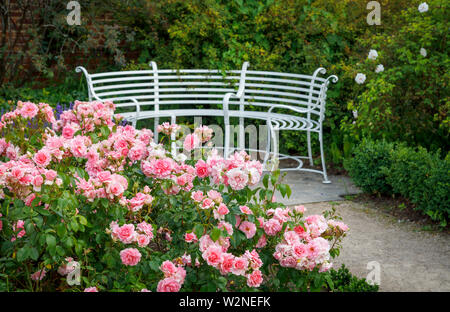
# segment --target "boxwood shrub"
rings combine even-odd
[[[376,142],[368,140],[365,140],[359,145],[355,147],[351,158],[347,159],[344,163],[345,168],[353,179],[355,184],[360,187],[364,191],[372,194],[376,193],[389,194],[392,192],[392,188],[386,180],[386,172],[384,168],[389,167],[391,162],[391,154],[394,147],[394,143],[389,143],[385,141]]]
[[[450,153],[444,160],[440,157],[439,152],[431,153],[423,148],[413,148],[405,146],[404,144],[365,140],[354,149],[352,158],[346,160],[345,166],[356,185],[362,188],[367,193],[376,193],[388,195],[393,194],[399,194],[408,199],[415,205],[415,209],[422,212],[433,220],[440,222],[440,226],[446,226],[450,216]]]

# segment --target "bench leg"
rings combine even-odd
[[[159,118],[157,117],[155,118],[154,119],[154,141],[157,145],[158,141],[158,136],[157,127],[159,123]]]
[[[172,139],[171,148],[171,153],[174,158],[176,155],[176,146],[175,141],[176,137],[175,136],[175,132],[171,133],[171,141]],[[171,124],[175,124],[176,122],[176,116],[171,116]]]
[[[273,156],[271,160],[272,164],[271,165],[271,170],[269,171],[273,171],[277,169],[279,165],[277,158],[278,158],[278,143],[276,133],[270,120],[268,120],[268,143],[267,143],[265,160],[265,162],[267,166],[267,161],[270,155],[270,151],[272,147],[273,151]]]
[[[311,166],[315,165],[313,163],[312,153],[311,142],[311,132],[309,131],[307,131],[307,142],[308,154],[308,158],[310,163],[310,167]]]
[[[326,184],[330,184],[331,182],[328,178],[327,176],[325,160],[323,148],[323,140],[322,129],[321,127],[319,134],[320,150],[321,154],[321,158],[323,173],[323,183]]]
[[[225,124],[225,130],[224,147],[224,153],[223,157],[226,159],[228,155],[229,151],[230,132],[230,125],[226,123]]]
[[[267,140],[265,154],[263,162],[264,169],[265,168],[267,167],[267,163],[270,155],[271,132],[270,131],[269,121],[267,121]]]

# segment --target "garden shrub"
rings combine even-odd
[[[441,156],[447,153],[450,136],[449,111],[450,107],[448,82],[450,78],[448,47],[446,39],[448,31],[448,13],[450,2],[441,0],[427,0],[428,8],[424,13],[417,9],[422,0],[396,3],[404,8],[395,14],[382,13],[382,24],[388,23],[383,30],[358,39],[360,46],[365,48],[361,54],[360,61],[352,66],[353,78],[359,73],[367,75],[367,80],[359,89],[355,88],[355,99],[347,103],[350,109],[357,111],[357,117],[343,122],[343,127],[355,136],[406,142],[409,146],[421,146],[433,151],[441,149]],[[369,48],[378,52],[369,58]],[[383,65],[383,70],[377,69],[378,65]],[[394,5],[389,2],[386,8]]]
[[[172,141],[171,134],[179,130],[179,125],[165,123],[159,126],[161,141],[154,143],[152,130],[138,130],[129,125],[121,125],[121,117],[113,117],[114,105],[109,102],[75,102],[73,108],[65,111],[56,119],[52,109],[47,103],[18,102],[17,109],[1,117],[0,162],[0,249],[2,257],[0,263],[1,289],[7,291],[180,291],[319,291],[333,286],[329,271],[332,258],[339,254],[340,243],[348,228],[333,211],[318,215],[306,215],[304,206],[287,207],[275,201],[274,194],[277,189],[283,197],[291,195],[289,186],[282,183],[279,170],[263,177],[261,186],[255,185],[261,180],[262,164],[250,158],[245,152],[237,152],[225,159],[215,150],[201,149],[213,136],[212,130],[203,126],[182,138]],[[184,148],[184,153],[173,154],[169,152],[172,142]]]
[[[375,193],[390,194],[392,190],[391,185],[386,180],[386,173],[385,168],[390,168],[391,162],[391,154],[394,147],[394,144],[384,141],[376,142],[369,140],[364,140],[361,144],[355,147],[353,151],[353,157],[346,160],[344,164],[355,184],[360,187],[367,193]]]
[[[378,284],[372,285],[368,283],[365,279],[361,279],[351,274],[347,267],[343,264],[338,270],[333,269],[329,270],[331,278],[333,282],[333,291],[336,292],[377,292],[379,288]]]
[[[414,204],[416,209],[429,216],[433,220],[440,222],[441,226],[446,226],[450,213],[450,163],[448,154],[445,159],[441,159],[439,151],[432,153],[423,148],[414,149],[403,144],[388,143],[384,140],[378,141],[365,140],[354,149],[354,157],[346,160],[345,165],[349,173],[356,185],[362,188],[365,192],[389,195],[393,193],[399,194],[408,199]]]
[[[445,226],[450,214],[450,162],[446,159],[442,160],[438,153],[429,153],[423,148],[414,149],[403,146],[398,146],[393,152],[391,156],[391,165],[385,169],[386,175],[386,182],[392,186],[393,191],[409,199],[412,203],[416,204],[416,209],[420,210],[434,220],[440,221],[441,225]]]

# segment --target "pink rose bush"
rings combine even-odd
[[[190,291],[237,291],[255,289],[267,291],[294,289],[308,290],[313,280],[325,275],[332,265],[332,258],[339,253],[340,243],[349,228],[332,212],[325,215],[305,215],[306,209],[302,206],[288,207],[275,201],[274,191],[279,190],[283,196],[290,196],[289,186],[282,183],[279,171],[263,176],[262,164],[242,150],[224,158],[217,149],[209,147],[214,132],[206,126],[201,126],[177,141],[187,155],[172,153],[171,146],[181,126],[165,123],[157,127],[160,141],[155,141],[151,130],[124,125],[120,117],[116,117],[114,104],[110,102],[75,102],[72,109],[63,112],[57,121],[50,106],[43,103],[18,102],[16,110],[2,115],[0,125],[0,231],[2,256],[7,259],[0,264],[0,269],[11,277],[11,287],[18,289],[54,291],[150,291],[167,292]],[[80,270],[81,279],[79,284],[67,283],[75,269]],[[202,149],[201,159],[191,159],[196,149]],[[296,278],[306,281],[300,287],[295,283]]]

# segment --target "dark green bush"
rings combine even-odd
[[[3,85],[0,89],[0,111],[3,112],[13,110],[19,100],[24,101],[30,101],[36,103],[44,102],[50,104],[53,108],[58,104],[68,104],[76,100],[84,101],[88,99],[86,84],[84,80],[79,77],[79,81],[68,81],[41,89],[34,89],[30,87],[24,87],[16,88],[10,85]]]
[[[448,156],[446,160],[441,160],[438,153],[429,153],[423,148],[414,149],[403,146],[400,146],[393,151],[391,158],[391,165],[385,169],[387,183],[392,186],[393,191],[407,198],[416,205],[416,209],[421,211],[432,218],[433,220],[440,221],[442,226],[445,226],[450,214],[450,162]]]
[[[384,169],[390,167],[391,161],[391,153],[394,147],[394,144],[384,141],[376,142],[368,140],[364,140],[361,144],[355,147],[353,152],[353,156],[343,163],[356,185],[360,187],[367,193],[374,193],[391,194],[392,188],[386,180],[386,173]]]
[[[439,151],[432,153],[423,148],[414,149],[402,144],[389,143],[385,141],[377,141],[365,140],[352,151],[354,156],[345,161],[345,165],[356,185],[360,187],[366,192],[384,194],[399,194],[408,199],[415,205],[415,209],[420,211],[429,216],[433,220],[440,222],[440,226],[446,226],[450,213],[450,154],[444,159],[440,158]]]
[[[343,265],[338,270],[332,269],[329,272],[334,285],[333,292],[377,292],[380,286],[376,285],[369,285],[365,279],[361,279],[351,274],[349,270]]]

